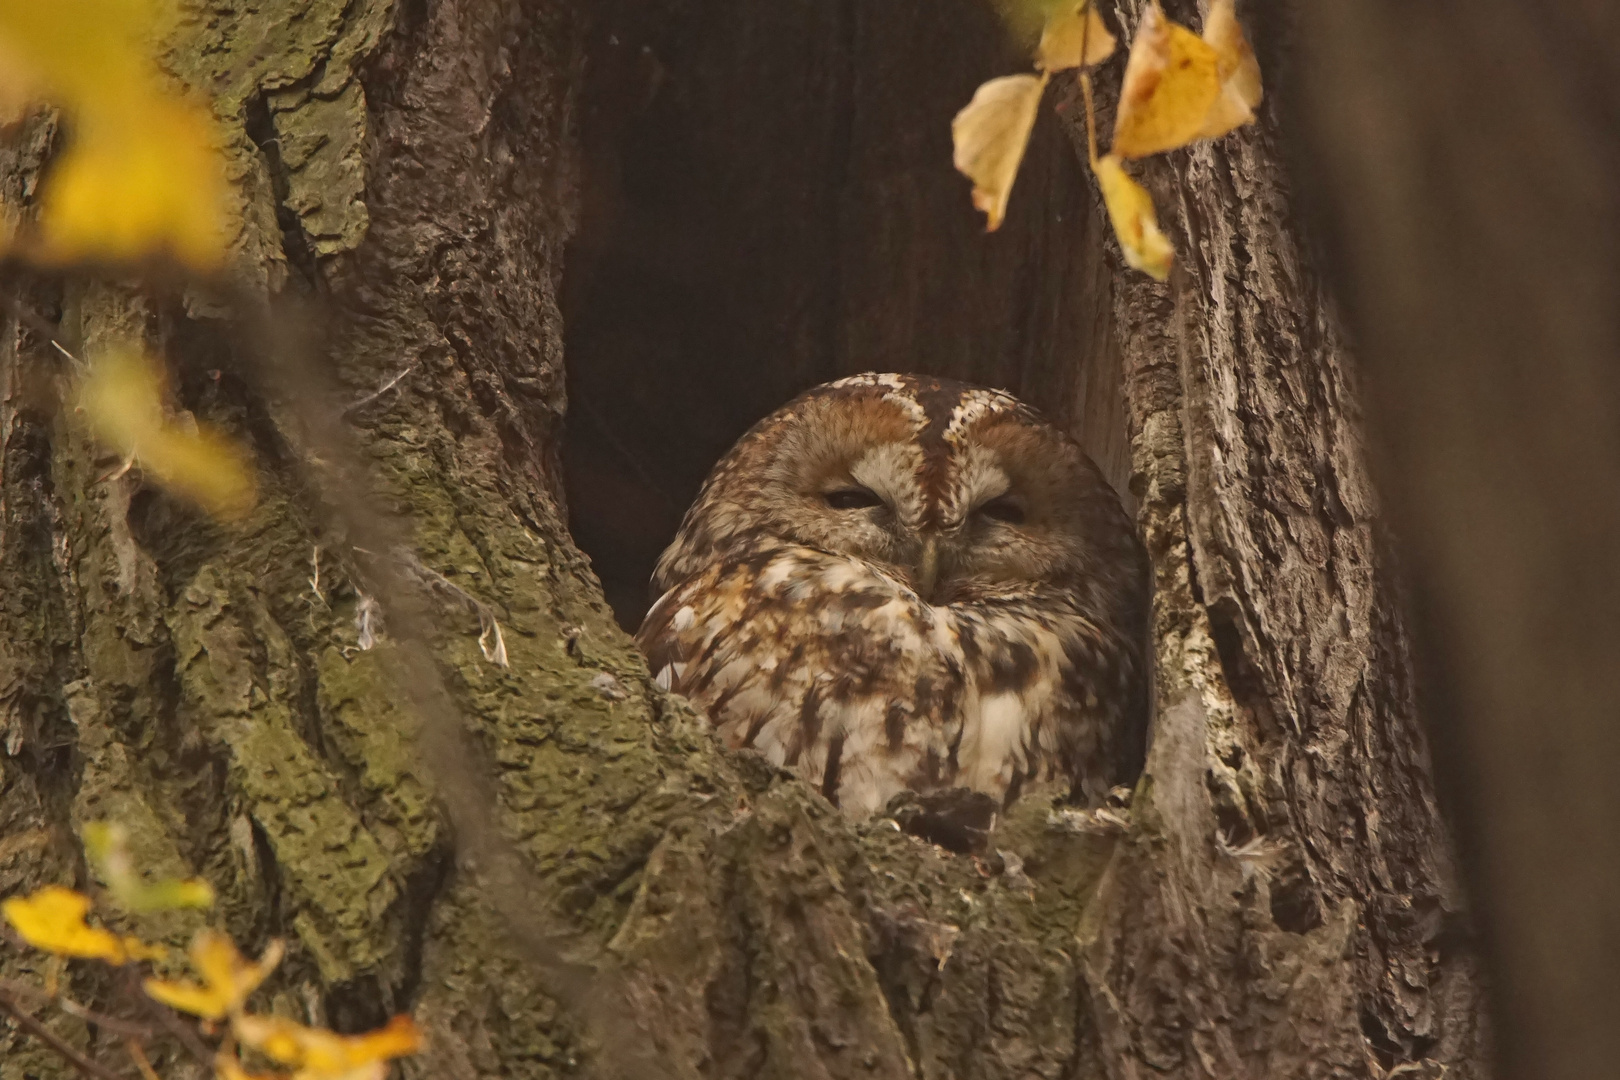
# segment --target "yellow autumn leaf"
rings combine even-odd
[[[60,886],[47,886],[26,897],[10,897],[0,904],[0,913],[28,943],[40,949],[64,956],[101,959],[120,966],[132,960],[161,959],[168,954],[162,947],[148,945],[134,937],[122,937],[102,928],[91,926],[85,921],[93,903],[86,895]]]
[[[306,1027],[286,1018],[243,1015],[233,1020],[233,1030],[242,1044],[255,1049],[281,1064],[296,1067],[295,1080],[342,1080],[382,1074],[381,1065],[389,1059],[417,1053],[422,1045],[421,1033],[408,1015],[395,1016],[385,1027],[353,1036],[340,1035],[325,1029]]]
[[[1111,152],[1121,158],[1135,158],[1181,147],[1199,136],[1220,92],[1217,50],[1187,29],[1168,20],[1156,2],[1145,10],[1133,40],[1121,88]]]
[[[1173,247],[1158,227],[1151,198],[1146,190],[1126,173],[1115,155],[1111,154],[1098,160],[1094,167],[1110,219],[1128,265],[1162,281],[1167,279],[1173,256]]]
[[[121,939],[129,962],[148,961],[160,961],[170,959],[171,951],[168,947],[161,945],[152,945],[132,936],[125,936]]]
[[[0,35],[0,128],[11,128],[22,120],[37,94],[39,86],[38,73],[23,53],[4,37]]]
[[[214,890],[208,882],[198,879],[163,879],[147,882],[137,869],[127,846],[127,830],[121,824],[113,822],[90,822],[85,825],[83,832],[86,855],[118,905],[129,911],[144,912],[182,908],[209,908],[214,902]]]
[[[225,519],[243,516],[255,502],[255,486],[248,459],[234,443],[212,429],[194,423],[183,427],[166,417],[162,396],[163,376],[153,363],[134,350],[113,350],[96,359],[81,390],[80,403],[97,437],[121,452],[138,460],[145,476]]]
[[[1218,137],[1254,120],[1254,111],[1263,97],[1259,65],[1235,15],[1234,0],[1212,0],[1204,25],[1202,38],[1215,51],[1220,91],[1198,134],[1202,138]]]
[[[215,931],[205,930],[198,933],[189,951],[192,968],[202,977],[202,984],[147,978],[142,985],[149,996],[178,1010],[210,1020],[218,1020],[239,1009],[248,996],[268,977],[283,956],[283,945],[274,940],[257,962],[247,961],[239,952],[229,937]]]
[[[986,231],[995,231],[1003,220],[1010,193],[1035,120],[1037,109],[1049,76],[1025,75],[999,77],[981,85],[968,105],[957,114],[952,123],[955,167],[974,182],[972,197],[974,207],[987,215]]]
[[[170,0],[0,0],[0,121],[15,119],[30,100],[49,100],[70,112],[72,141],[42,183],[38,238],[24,236],[25,250],[48,263],[85,259],[128,260],[163,251],[200,270],[221,265],[229,238],[229,193],[208,112],[168,93],[150,57],[154,43],[175,13]]]
[[[1057,9],[1048,17],[1035,53],[1035,65],[1044,71],[1053,72],[1100,63],[1113,53],[1117,42],[1089,0],[1081,0],[1078,4]]]
[[[56,163],[42,192],[37,257],[54,264],[90,259],[135,261],[155,251],[166,250],[183,263],[201,269],[214,269],[222,262],[227,242],[224,208],[227,190],[222,161],[209,144],[211,120],[202,111],[180,101],[152,96],[121,109],[83,109],[71,143]]]

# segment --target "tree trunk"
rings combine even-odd
[[[1609,1075],[1620,1056],[1620,957],[1613,928],[1620,905],[1619,667],[1620,569],[1614,557],[1620,527],[1620,187],[1620,7],[1581,0],[1539,4],[1492,2],[1429,6],[1416,21],[1404,4],[1314,5],[1305,17],[1294,133],[1356,336],[1365,353],[1394,516],[1408,545],[1429,715],[1492,949],[1505,1076],[1560,1080]]]
[[[243,282],[222,299],[199,287],[176,296],[85,275],[12,277],[0,406],[0,726],[0,893],[85,879],[76,832],[100,817],[127,823],[143,866],[209,877],[224,925],[246,947],[284,936],[289,957],[263,995],[276,1010],[350,1031],[410,1010],[431,1040],[408,1076],[1217,1077],[1485,1075],[1480,980],[1416,714],[1393,560],[1364,469],[1354,371],[1315,273],[1294,235],[1269,112],[1258,128],[1151,163],[1146,171],[1181,257],[1167,288],[1123,270],[1084,170],[1073,87],[1041,123],[1004,230],[986,239],[949,164],[948,121],[979,81],[1023,65],[988,13],[970,1],[747,5],[649,0],[602,5],[311,0],[301,5],[216,4],[168,57],[176,74],[215,93],[244,193]],[[1155,563],[1156,720],[1146,769],[1123,826],[1110,829],[1038,791],[1010,808],[985,860],[951,855],[879,821],[852,826],[812,791],[746,755],[722,754],[684,703],[659,696],[613,615],[635,620],[647,568],[708,464],[744,426],[806,384],[870,367],[915,369],[1009,386],[1068,426],[1130,493]],[[69,407],[51,338],[80,356],[124,334],[144,335],[172,364],[176,406],[231,429],[257,453],[263,501],[243,527],[210,524],[95,449]],[[341,411],[388,520],[407,523],[406,551],[380,550],[334,474],[341,442],[312,434],[310,402]],[[23,202],[56,136],[36,117],[0,161],[6,199]],[[426,647],[477,771],[473,791],[434,733],[435,690],[407,660]],[[0,1033],[0,1078],[64,1076],[68,1068],[16,1029]],[[54,1012],[60,1035],[127,1074],[118,1039]],[[121,983],[78,972],[74,993],[116,1013],[134,1007]],[[481,799],[524,864],[515,879],[465,806]],[[196,921],[169,915],[130,927],[182,945]],[[38,959],[7,949],[0,976],[38,979]],[[579,536],[614,608],[564,523],[565,471]],[[179,1078],[202,1068],[167,1046],[159,1070]],[[437,607],[400,596],[399,584],[427,585]],[[256,295],[278,312],[271,334],[252,312]],[[563,436],[565,333],[572,406]]]

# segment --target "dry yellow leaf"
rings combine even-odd
[[[0,904],[0,912],[25,940],[36,947],[63,956],[100,959],[119,965],[134,960],[163,958],[167,951],[131,937],[120,937],[102,928],[89,926],[85,919],[93,902],[81,893],[59,886],[47,886],[26,897],[10,897]]]
[[[1036,66],[1044,71],[1052,72],[1100,63],[1113,53],[1117,42],[1089,0],[1081,0],[1080,4],[1055,10],[1046,21],[1035,55]]]
[[[282,957],[283,945],[274,940],[256,963],[243,958],[229,937],[209,929],[197,933],[189,952],[192,967],[203,979],[202,985],[151,978],[145,979],[143,985],[148,996],[181,1011],[210,1020],[218,1020],[239,1009],[248,996],[258,987],[277,965]]]
[[[40,80],[34,65],[29,62],[25,54],[9,41],[0,36],[0,128],[9,128],[22,120],[28,108],[39,94]]]
[[[1220,93],[1217,50],[1187,29],[1169,21],[1155,2],[1144,13],[1133,40],[1123,80],[1111,152],[1122,158],[1136,158],[1180,147],[1198,137]]]
[[[1236,17],[1233,0],[1213,0],[1203,27],[1203,40],[1215,50],[1220,91],[1197,136],[1213,139],[1254,120],[1253,110],[1263,98],[1259,65]]]
[[[56,164],[41,194],[39,258],[57,264],[87,259],[135,261],[151,253],[167,252],[183,263],[202,270],[219,267],[227,245],[227,185],[220,156],[209,146],[211,120],[200,110],[173,99],[151,96],[117,110],[83,109],[73,140]]]
[[[70,111],[73,139],[42,187],[38,244],[30,252],[49,263],[81,259],[126,260],[166,251],[197,269],[213,269],[222,264],[229,238],[228,189],[208,112],[167,94],[149,57],[153,41],[173,14],[173,3],[163,0],[0,0],[0,122],[17,116],[30,99],[46,98]]]
[[[988,81],[979,87],[970,103],[957,114],[952,123],[955,167],[973,181],[973,206],[987,215],[986,231],[995,231],[1002,222],[1018,168],[1026,148],[1048,75],[1012,75]]]
[[[135,350],[115,350],[97,358],[81,391],[80,402],[98,438],[140,462],[143,473],[168,489],[195,502],[221,518],[240,518],[255,502],[255,486],[247,457],[221,433],[193,424],[184,428],[166,418],[162,395],[163,377],[154,364]]]
[[[1173,258],[1173,247],[1158,227],[1153,203],[1148,192],[1125,172],[1118,158],[1111,154],[1098,160],[1094,167],[1110,219],[1128,265],[1161,281],[1167,279]]]
[[[340,1035],[325,1029],[307,1027],[285,1018],[244,1015],[233,1020],[233,1029],[243,1045],[254,1048],[273,1060],[296,1068],[295,1080],[359,1080],[363,1077],[384,1075],[383,1064],[390,1059],[417,1053],[422,1047],[421,1034],[409,1016],[395,1016],[385,1027],[353,1036]]]
[[[148,882],[136,867],[128,846],[128,830],[117,822],[89,822],[84,826],[83,836],[86,855],[117,904],[128,911],[145,912],[183,908],[207,908],[212,906],[215,896],[211,884],[199,879],[161,879]]]

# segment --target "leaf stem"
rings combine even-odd
[[[1084,101],[1086,124],[1089,163],[1094,172],[1098,162],[1097,141],[1096,137],[1092,89],[1089,74],[1082,68],[1079,77]]]

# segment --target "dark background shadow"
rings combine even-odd
[[[752,5],[643,1],[606,6],[595,14],[583,116],[582,217],[568,254],[564,301],[570,383],[565,463],[573,536],[590,557],[621,622],[633,630],[645,609],[651,568],[709,467],[747,427],[810,385],[874,368],[925,372],[1003,387],[1025,398],[1076,434],[1123,492],[1130,467],[1101,228],[1080,162],[1048,110],[1043,110],[1003,228],[989,236],[969,202],[969,184],[951,168],[950,121],[984,79],[1028,69],[1028,59],[981,0],[943,0],[935,5],[798,0]]]

